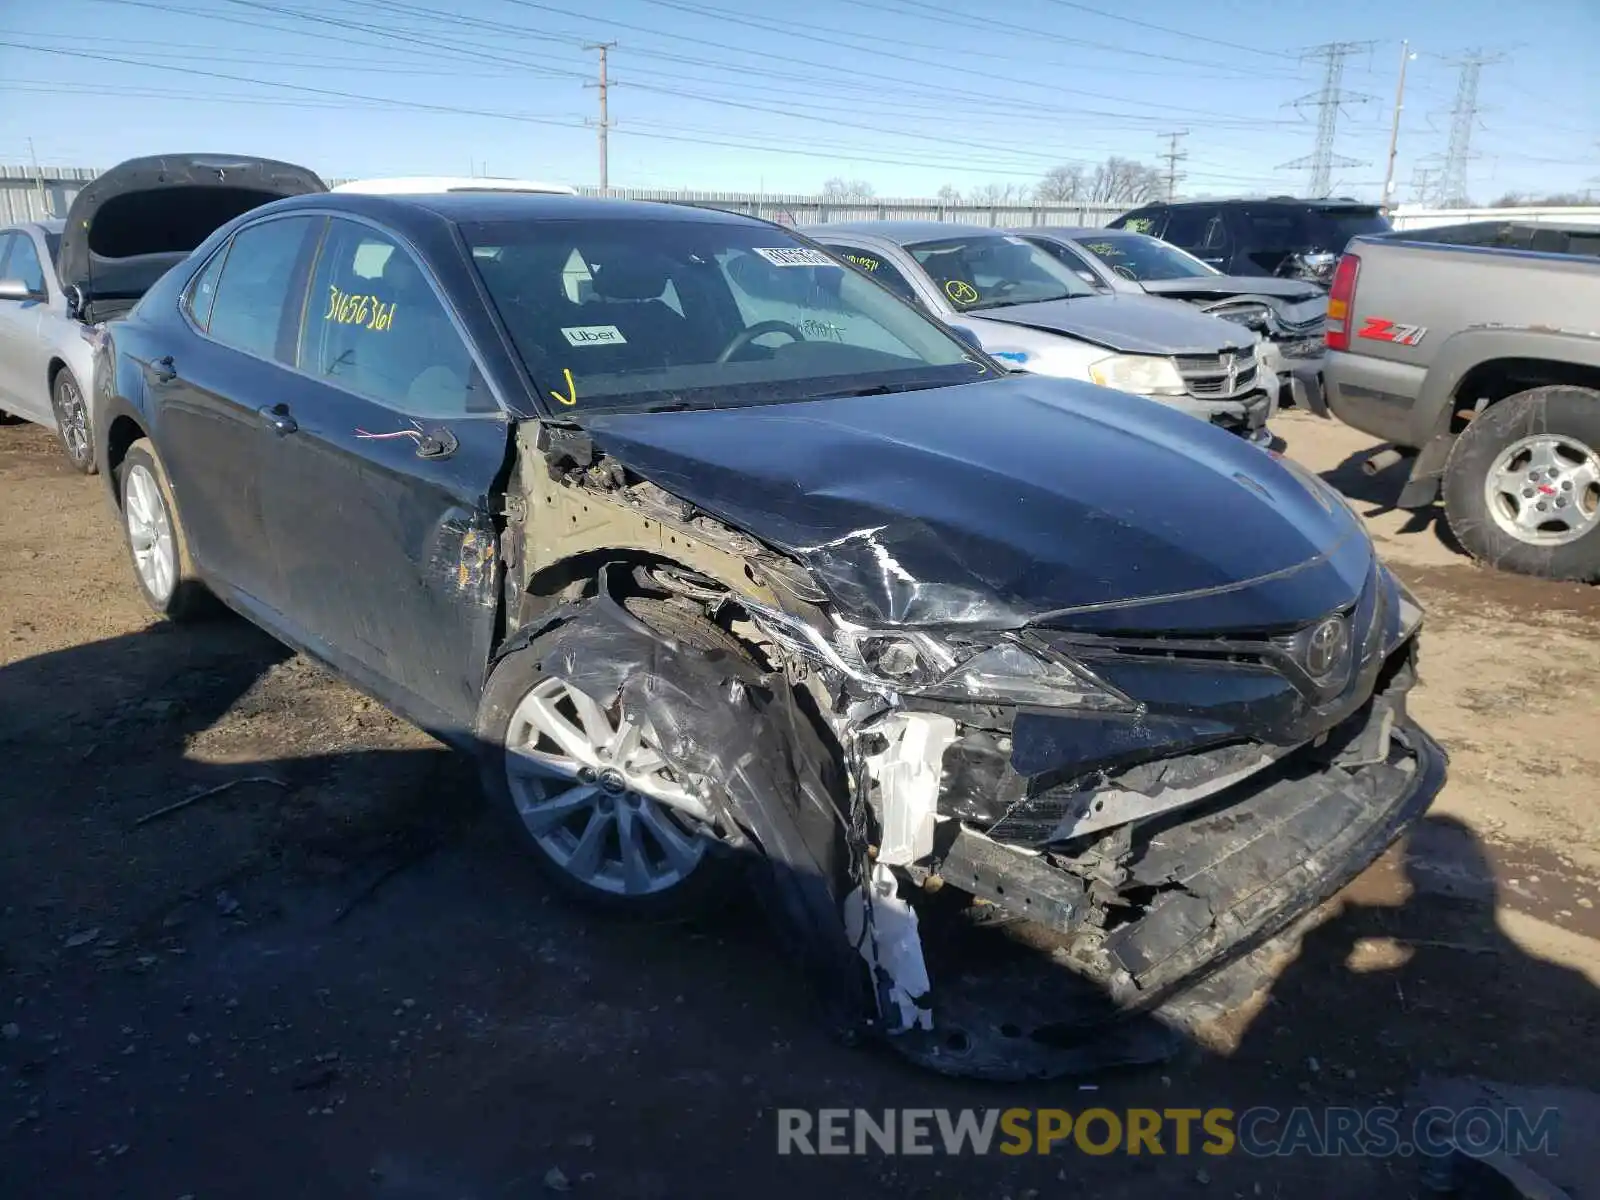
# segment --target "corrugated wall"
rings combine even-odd
[[[648,189],[613,188],[608,194],[619,198],[673,202],[729,210],[793,225],[807,225],[830,221],[892,219],[921,219],[990,226],[1065,225],[1101,226],[1114,218],[1122,209],[1074,205],[1030,205],[949,204],[936,199],[888,198],[859,203],[830,201],[817,196]],[[0,166],[0,224],[64,215],[78,190],[99,172],[92,168],[45,168],[41,174],[26,166]],[[587,195],[599,194],[595,188],[580,188]]]

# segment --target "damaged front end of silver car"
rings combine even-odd
[[[1315,908],[1366,867],[1422,813],[1443,784],[1445,755],[1407,716],[1421,613],[1402,586],[1376,563],[1353,606],[1305,628],[1204,639],[1081,633],[1068,620],[1028,619],[958,588],[919,583],[898,563],[885,530],[864,529],[839,542],[780,554],[615,466],[587,444],[543,437],[536,446],[552,469],[523,477],[527,521],[510,540],[524,590],[558,563],[583,562],[556,604],[530,604],[507,649],[539,639],[560,677],[650,726],[680,778],[693,781],[698,821],[720,852],[742,857],[786,947],[812,978],[830,1026],[847,1040],[878,1039],[936,1071],[999,1079],[1042,1078],[1169,1056],[1181,1039],[1180,1002],[1186,990]],[[1048,971],[938,969],[930,921],[1020,924],[1043,938]],[[667,600],[728,631],[754,652],[749,660],[688,647],[629,610],[639,594]],[[879,590],[876,608],[894,619],[872,628],[842,618],[830,601],[850,583]]]

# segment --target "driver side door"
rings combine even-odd
[[[54,425],[47,389],[47,372],[41,342],[42,319],[48,305],[44,275],[30,236],[19,229],[0,233],[0,279],[19,280],[35,292],[33,299],[0,299],[0,408],[31,421]]]

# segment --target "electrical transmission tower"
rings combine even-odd
[[[1315,198],[1326,197],[1331,190],[1333,168],[1365,165],[1357,160],[1334,154],[1334,147],[1339,113],[1344,104],[1371,102],[1372,96],[1345,91],[1341,86],[1346,59],[1371,47],[1375,43],[1368,42],[1332,42],[1316,47],[1303,56],[1302,60],[1322,61],[1325,65],[1323,83],[1319,91],[1302,96],[1293,102],[1297,108],[1314,107],[1319,110],[1315,145],[1312,154],[1281,165],[1279,169],[1309,169],[1308,195]]]
[[[1157,156],[1167,161],[1167,174],[1166,198],[1169,203],[1175,199],[1177,182],[1185,176],[1177,170],[1177,164],[1188,157],[1187,151],[1181,153],[1178,149],[1179,139],[1189,136],[1188,130],[1166,132],[1158,136],[1166,140],[1168,147],[1166,152]]]
[[[1477,122],[1479,107],[1477,98],[1480,74],[1483,67],[1502,60],[1503,54],[1487,55],[1475,50],[1453,63],[1461,70],[1453,109],[1450,133],[1439,189],[1441,203],[1448,207],[1466,207],[1468,203],[1467,186],[1467,166],[1472,157],[1470,148],[1473,129]]]

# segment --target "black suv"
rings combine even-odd
[[[1111,222],[1110,227],[1156,236],[1190,253],[1227,275],[1291,277],[1328,284],[1336,259],[1353,236],[1391,232],[1392,226],[1377,206],[1345,198],[1309,200],[1284,197],[1255,200],[1241,199],[1145,205]]]

